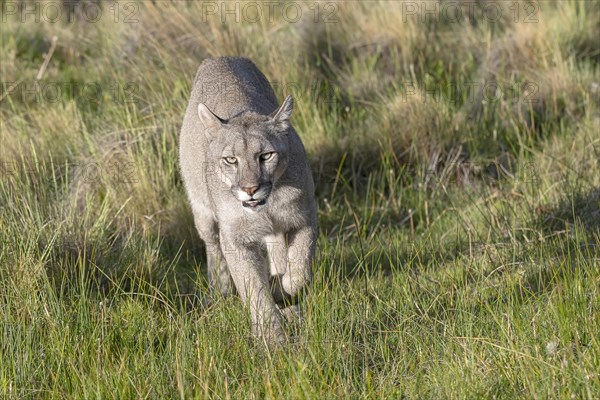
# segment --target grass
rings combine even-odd
[[[411,14],[406,7],[421,2],[291,3],[303,8],[299,20],[279,5],[253,22],[252,2],[239,2],[239,18],[201,2],[132,2],[98,2],[102,16],[91,21],[81,2],[73,4],[71,19],[22,18],[18,2],[3,2],[1,35],[0,258],[0,398],[11,398],[563,398],[592,399],[600,397],[600,136],[600,75],[599,64],[600,5],[597,1],[491,2],[502,14],[492,22],[483,2],[441,2],[437,20]],[[249,322],[237,298],[223,298],[207,311],[189,305],[206,290],[204,248],[196,234],[177,166],[178,134],[195,70],[205,56],[242,55],[252,58],[274,84],[279,99],[290,93],[297,99],[293,122],[307,148],[317,186],[320,230],[313,285],[302,303],[305,319],[287,328],[295,340],[286,348],[266,351],[250,337]],[[473,11],[454,23],[443,11],[451,3]],[[50,2],[34,2],[45,13]]]

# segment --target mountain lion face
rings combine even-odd
[[[213,162],[218,163],[221,181],[229,187],[231,193],[247,211],[258,211],[267,205],[269,197],[274,186],[283,173],[287,165],[287,142],[276,135],[267,135],[268,127],[264,126],[255,126],[247,132],[240,132],[237,126],[222,132],[222,137],[227,139],[226,143],[222,140],[218,140],[210,144],[210,153],[213,158]]]
[[[251,212],[257,212],[268,206],[269,197],[279,178],[283,175],[288,163],[288,145],[289,113],[286,117],[284,106],[292,107],[286,102],[270,116],[266,116],[254,113],[246,113],[227,121],[222,121],[201,104],[199,108],[200,118],[209,133],[209,153],[211,169],[219,173],[220,179],[229,189],[230,194],[234,196],[245,210]]]

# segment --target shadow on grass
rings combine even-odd
[[[429,311],[443,320],[449,317],[448,309],[459,303],[475,314],[488,313],[490,304],[522,304],[550,293],[558,287],[563,287],[578,276],[591,273],[588,267],[600,260],[600,189],[594,189],[586,192],[574,193],[569,199],[543,211],[532,209],[531,226],[541,235],[539,240],[501,236],[497,239],[426,243],[422,240],[382,243],[373,240],[366,244],[357,239],[341,241],[343,245],[333,244],[325,259],[327,265],[335,266],[340,273],[326,271],[326,276],[340,276],[344,279],[367,280],[373,276],[387,276],[398,272],[407,274],[407,279],[413,279],[417,282],[415,296],[437,293],[441,296]],[[465,293],[471,293],[464,304]],[[449,283],[446,276],[453,276]],[[437,270],[449,270],[438,274]],[[409,232],[406,226],[401,228]]]
[[[539,218],[539,222],[547,234],[550,234],[565,231],[575,224],[582,226],[588,233],[600,235],[600,188],[595,188],[586,192],[577,192],[573,193],[569,196],[565,195],[563,200],[555,207],[542,207],[538,210]]]
[[[206,260],[204,246],[194,230],[182,223],[181,231],[175,234],[152,238],[142,238],[142,232],[136,233],[136,237],[127,237],[114,229],[108,236],[96,237],[88,237],[84,234],[73,235],[69,238],[63,238],[57,243],[39,242],[40,253],[48,251],[48,261],[46,269],[49,278],[59,296],[71,297],[85,291],[101,298],[109,298],[118,293],[125,293],[141,297],[158,300],[171,308],[187,310],[197,304],[202,295]]]

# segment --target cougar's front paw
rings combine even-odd
[[[299,321],[303,321],[303,314],[298,304],[294,304],[283,308],[280,308],[281,313],[284,319],[287,323],[293,323]]]

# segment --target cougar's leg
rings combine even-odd
[[[223,255],[219,241],[218,226],[215,220],[209,215],[202,213],[195,213],[195,224],[201,239],[205,242],[207,259],[208,280],[211,291],[218,291],[227,296],[233,293],[233,285],[225,257]]]

